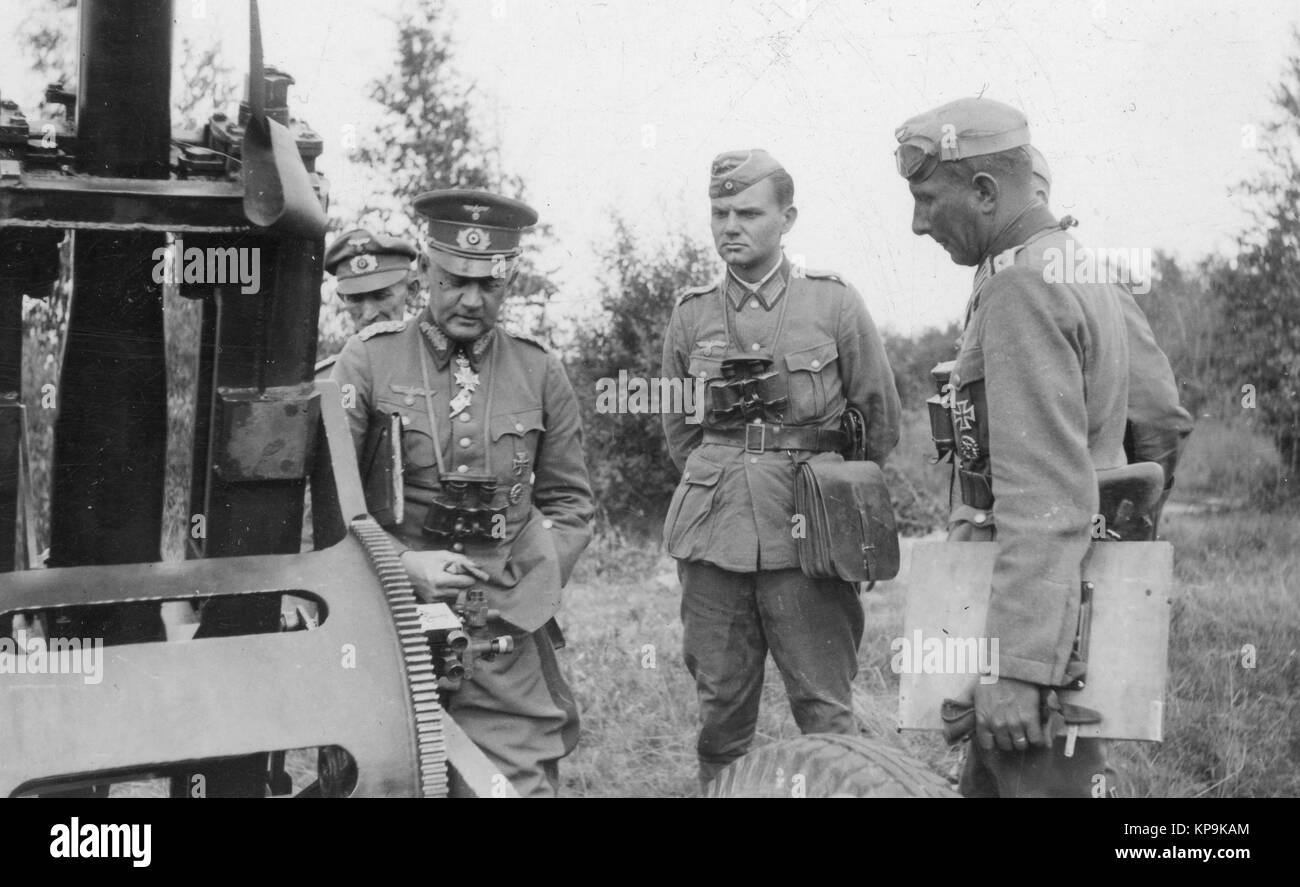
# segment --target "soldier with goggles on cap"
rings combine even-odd
[[[956,263],[977,268],[963,333],[946,385],[954,479],[948,539],[997,543],[985,636],[1000,639],[998,681],[976,683],[969,723],[974,732],[959,786],[966,797],[1093,796],[1098,786],[1115,791],[1102,740],[1079,739],[1076,746],[1061,735],[1069,717],[1099,719],[1105,714],[1068,710],[1055,691],[1079,685],[1087,665],[1081,647],[1082,563],[1091,543],[1092,520],[1101,505],[1097,473],[1126,466],[1126,419],[1133,408],[1133,341],[1154,342],[1142,317],[1143,338],[1130,331],[1132,295],[1118,283],[1049,280],[1047,250],[1063,250],[1071,236],[1037,193],[1047,183],[1045,161],[1035,175],[1028,123],[1017,109],[989,99],[960,99],[910,119],[897,130],[896,163],[914,198],[913,233],[934,238]],[[1155,395],[1173,404],[1139,407],[1167,414],[1180,409],[1171,383]]]
[[[428,304],[415,319],[374,322],[349,339],[331,376],[356,394],[346,409],[359,458],[364,462],[372,432],[400,422],[401,507],[385,511],[384,520],[420,597],[433,601],[449,588],[468,585],[485,592],[495,632],[513,637],[513,650],[477,664],[448,702],[449,713],[523,796],[552,796],[558,790],[558,760],[575,747],[579,730],[576,706],[557,665],[555,647],[563,641],[554,619],[561,604],[561,590],[589,539],[594,505],[583,457],[578,405],[559,358],[536,341],[498,325],[498,316],[516,273],[522,234],[537,222],[537,212],[519,201],[483,191],[445,190],[421,194],[414,207],[429,222]]]

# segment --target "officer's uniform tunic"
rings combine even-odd
[[[486,589],[489,605],[501,611],[502,629],[515,636],[516,651],[476,665],[474,675],[452,697],[448,712],[524,796],[552,794],[557,761],[577,744],[578,718],[572,695],[558,670],[547,626],[561,606],[561,589],[590,538],[593,499],[583,459],[578,404],[558,358],[531,340],[497,327],[466,347],[466,355],[481,379],[468,407],[451,419],[450,401],[459,390],[455,345],[438,332],[426,310],[415,320],[375,323],[347,341],[331,377],[356,397],[346,411],[359,456],[371,422],[393,413],[401,414],[406,516],[393,533],[400,547],[424,550],[446,546],[421,532],[426,512],[439,485],[432,435],[438,434],[447,472],[468,477],[490,475],[498,481],[493,507],[506,506],[505,528],[500,540],[465,542],[462,550],[490,574]]]
[[[665,520],[665,539],[669,554],[678,559],[683,588],[684,657],[700,691],[702,727],[698,744],[701,781],[747,751],[756,726],[765,658],[769,647],[783,675],[795,719],[803,732],[855,733],[850,690],[864,619],[855,585],[837,580],[811,580],[800,572],[794,533],[793,456],[787,451],[748,452],[740,447],[703,441],[705,431],[721,428],[707,413],[702,425],[687,424],[683,415],[664,414],[663,422],[671,456],[684,473]],[[774,397],[788,396],[782,424],[838,430],[845,405],[855,404],[867,417],[868,457],[881,463],[897,442],[900,407],[893,378],[878,332],[859,293],[832,273],[810,271],[798,273],[784,260],[778,271],[753,294],[728,272],[720,283],[688,290],[678,301],[665,337],[662,376],[718,382],[722,377],[722,360],[729,355],[766,352],[774,357]],[[800,454],[816,460],[840,460],[839,453]]]

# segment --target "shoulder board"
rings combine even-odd
[[[818,279],[831,280],[843,284],[844,282],[841,276],[835,272],[826,270],[812,269],[802,269],[802,276],[813,279]]]
[[[323,359],[315,363],[314,374],[318,377],[331,369],[338,359],[338,354]]]
[[[406,328],[406,321],[402,320],[397,320],[393,321],[383,321],[374,323],[366,327],[357,334],[362,341],[366,341],[378,335],[400,332]]]
[[[679,295],[676,304],[680,305],[694,297],[712,292],[717,288],[717,282],[685,288]]]
[[[545,344],[539,340],[516,329],[503,327],[503,331],[511,337],[531,344],[545,352],[549,350]]]

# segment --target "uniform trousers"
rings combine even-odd
[[[492,661],[478,660],[473,674],[451,698],[447,712],[523,797],[554,797],[558,791],[558,761],[576,746],[580,720],[574,698],[558,667],[555,650],[545,628],[516,639],[515,652],[499,655]]]
[[[700,562],[680,561],[678,567],[683,590],[684,659],[698,689],[701,726],[697,747],[701,786],[750,748],[757,724],[766,659],[769,649],[783,679],[795,721],[803,733],[857,734],[850,685],[857,672],[857,652],[864,630],[864,614],[854,584],[834,579],[810,579],[797,569],[736,573]]]

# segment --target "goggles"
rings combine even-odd
[[[897,170],[901,176],[910,181],[914,180],[923,181],[931,176],[940,161],[939,146],[930,139],[923,137],[914,137],[906,143],[899,145],[895,152]]]
[[[924,135],[911,135],[895,150],[896,164],[899,174],[910,181],[923,181],[933,174],[939,163],[999,152],[1031,144],[1028,124],[1006,132],[981,135],[963,135],[959,137],[950,133],[947,144],[942,144]]]

